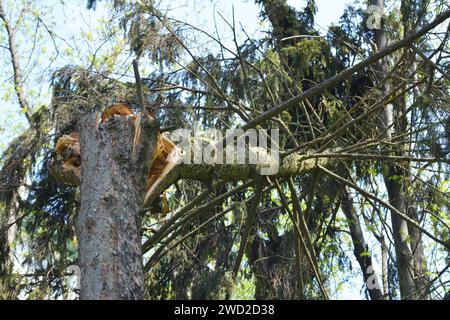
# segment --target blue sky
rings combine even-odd
[[[170,6],[172,10],[170,16],[183,20],[215,34],[214,17],[222,40],[228,41],[232,48],[231,34],[229,29],[218,13],[230,21],[232,17],[233,7],[237,26],[241,24],[249,35],[255,36],[263,30],[267,30],[268,25],[259,21],[259,10],[252,0],[242,1],[238,0],[196,1],[179,0],[172,2]],[[51,6],[51,14],[54,18],[56,33],[67,39],[77,36],[83,31],[95,30],[99,19],[106,16],[104,3],[99,3],[96,10],[86,10],[86,1],[67,0],[65,9],[63,10],[58,0],[48,0],[42,2]],[[5,62],[9,60],[8,52],[0,47],[0,56],[3,61],[0,65],[3,71],[0,81],[4,86],[0,86],[0,153],[6,144],[26,126],[25,117],[21,114],[15,98],[6,102],[3,98],[6,92],[4,88],[11,84],[11,70]],[[316,0],[318,11],[316,18],[317,29],[322,32],[332,23],[336,23],[343,12],[346,4],[351,2],[344,0]],[[333,298],[361,299],[360,290],[362,286],[361,275],[355,270],[355,276],[346,283],[346,288],[342,294]],[[40,101],[48,104],[50,96],[45,78],[49,75],[38,75],[44,80],[38,80],[38,76],[34,74],[30,76],[32,88],[42,95]],[[304,6],[305,1],[293,0],[288,0],[289,4],[298,9]],[[54,70],[67,64],[68,60],[56,60],[51,68]],[[40,57],[42,65],[46,65],[46,55]],[[26,65],[26,55],[22,55],[22,65]],[[45,45],[52,49],[52,44],[49,39]],[[4,37],[0,37],[0,44],[6,44]],[[357,269],[357,262],[353,261],[354,269]],[[22,49],[26,50],[27,44],[22,44]],[[85,42],[83,46],[90,47]]]
[[[241,25],[249,35],[255,36],[263,30],[267,29],[267,24],[262,24],[258,16],[259,10],[252,0],[237,0],[195,1],[180,0],[169,2],[170,15],[178,19],[186,21],[209,31],[215,34],[214,21],[211,17],[215,17],[221,37],[232,45],[229,29],[218,13],[231,22],[233,9],[237,26]],[[67,0],[64,9],[59,0],[47,0],[40,3],[49,7],[50,16],[55,24],[55,30],[57,34],[67,39],[74,38],[83,31],[95,31],[98,19],[106,16],[105,0],[101,1],[95,10],[86,10],[86,0]],[[3,63],[0,62],[0,67],[3,71],[0,80],[0,152],[14,136],[18,135],[27,124],[24,116],[20,112],[15,96],[11,91],[12,86],[11,69],[9,65],[9,53],[4,49],[0,47],[0,57]],[[337,22],[348,0],[316,0],[318,11],[316,18],[317,28],[321,31],[333,22]],[[38,96],[36,104],[41,103],[49,103],[50,95],[48,89],[49,74],[39,73],[39,68],[37,73],[31,74],[28,79],[33,84],[31,88],[36,91]],[[23,42],[19,47],[19,51],[25,51],[21,57],[22,67],[27,64],[28,44]],[[306,1],[300,0],[288,0],[288,4],[300,10]],[[67,64],[67,60],[59,59],[52,64],[51,69],[54,70]],[[46,65],[46,59],[50,60],[48,56],[44,54],[37,56],[36,61]],[[4,30],[1,31],[0,43],[6,45],[6,40],[4,36]],[[10,99],[4,100],[8,86]],[[48,38],[47,46],[51,51],[52,45]],[[11,7],[13,2],[8,2]],[[76,61],[69,61],[74,64]]]
[[[216,35],[214,21],[216,21],[221,39],[233,47],[230,29],[220,16],[219,13],[231,22],[233,9],[237,26],[241,25],[250,36],[255,36],[268,28],[267,22],[261,23],[259,16],[259,10],[252,0],[175,0],[171,2],[160,0],[165,5],[169,4],[171,11],[168,15],[187,22]],[[95,11],[86,9],[86,0],[65,0],[64,10],[61,5],[61,0],[43,0],[35,3],[48,6],[49,10],[49,18],[55,22],[54,30],[57,34],[65,38],[70,42],[75,41],[82,32],[95,32],[100,18],[106,17],[105,2],[110,0],[102,0]],[[0,46],[0,68],[2,72],[0,78],[0,154],[9,141],[27,126],[25,118],[21,113],[13,93],[11,99],[3,99],[12,87],[12,71],[10,67],[9,52]],[[344,10],[345,6],[354,0],[316,0],[318,11],[316,18],[316,28],[321,32],[325,32],[326,28],[333,23],[337,23]],[[48,65],[49,53],[35,52],[35,60],[41,64],[36,66],[35,72],[29,74],[30,86],[36,93],[37,99],[41,103],[48,103],[50,98],[49,87],[49,73],[42,74],[40,67]],[[351,247],[346,250],[352,260],[353,270],[348,273],[352,275],[348,280],[342,293],[332,298],[361,299],[362,278],[360,273],[358,264],[353,256]],[[21,57],[22,66],[34,64],[27,64],[30,42],[23,41],[19,47],[19,51],[23,53]],[[51,66],[51,70],[55,70],[69,63],[80,63],[81,58],[71,60],[57,59]],[[82,50],[94,52],[96,49],[91,43],[98,43],[94,41],[90,43],[83,42],[78,44]],[[305,4],[305,0],[287,0],[288,4],[300,10]],[[42,46],[46,46],[51,51],[53,47],[51,40],[47,39],[42,41]],[[0,30],[0,45],[6,45],[5,32]],[[193,46],[198,45],[201,51],[201,42],[198,38],[196,42],[189,45]],[[15,4],[15,0],[6,0],[10,8]],[[58,49],[63,50],[65,45],[61,43]],[[17,0],[18,3],[27,0]],[[378,257],[376,251],[374,257]],[[242,35],[240,40],[245,39]]]

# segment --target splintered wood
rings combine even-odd
[[[64,135],[58,139],[56,146],[56,153],[61,157],[63,161],[61,175],[75,175],[79,181],[81,174],[80,168],[81,162],[80,149],[79,138],[80,138],[79,133],[73,132],[68,135]],[[70,180],[74,179],[70,176]]]
[[[146,185],[147,199],[150,192],[155,189],[155,185],[175,166],[174,154],[178,155],[182,153],[164,134],[158,133],[157,142],[153,156],[152,166],[149,173]],[[78,183],[81,179],[81,161],[80,146],[79,142],[80,136],[78,132],[73,132],[69,134],[61,136],[58,140],[55,149],[56,153],[63,162],[60,176],[76,176]],[[135,114],[128,105],[121,103],[108,108],[101,116],[101,123],[115,116],[130,116],[134,118],[136,122],[135,129],[135,142],[139,140],[139,135],[140,131],[139,124],[140,116]],[[66,181],[73,181],[73,178],[67,177]],[[132,147],[134,152],[135,146]]]

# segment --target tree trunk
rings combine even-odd
[[[355,256],[360,266],[369,295],[372,300],[379,300],[383,299],[383,294],[380,287],[379,282],[374,270],[371,255],[367,255],[368,251],[363,231],[357,215],[354,208],[350,194],[345,186],[342,186],[342,209],[349,223],[349,227],[354,249]]]
[[[413,265],[411,248],[408,240],[409,236],[408,225],[406,221],[394,213],[391,213],[392,227],[396,253],[400,292],[402,298],[412,298],[415,291],[415,287]],[[388,173],[383,175],[387,191],[388,191],[389,201],[392,206],[401,212],[407,212],[406,208],[404,184],[405,173],[403,169],[396,165],[388,164]],[[389,140],[394,133],[394,110],[393,105],[387,104],[384,108],[380,128],[382,137]],[[387,47],[387,35],[385,31],[384,19],[381,19],[381,28],[376,30],[376,44],[379,52]],[[387,67],[387,63],[386,59],[382,59],[377,62],[376,67],[377,72],[380,79],[386,75]],[[388,80],[382,85],[382,95],[387,94],[390,90],[390,86]],[[372,0],[372,4],[384,9],[384,0]]]
[[[16,299],[16,289],[17,285],[11,276],[14,268],[14,255],[12,248],[17,234],[18,228],[16,222],[18,215],[19,206],[18,205],[18,195],[16,190],[8,192],[0,197],[0,295],[0,299]]]
[[[146,179],[151,166],[153,150],[156,142],[157,130],[156,122],[145,119],[141,121],[141,137],[134,153],[133,148],[133,141],[135,133],[134,122],[131,118],[115,116],[104,123],[97,125],[98,115],[92,112],[83,117],[79,124],[82,163],[81,206],[76,222],[79,248],[79,260],[81,275],[81,299],[142,299],[144,282],[141,241],[141,223],[139,215],[144,195]]]
[[[416,285],[416,297],[419,299],[430,299],[429,286],[429,279],[426,275],[427,271],[427,264],[422,241],[422,232],[410,224],[408,224],[408,228],[410,237],[414,272],[414,277]],[[406,37],[415,32],[416,26],[423,22],[423,15],[427,10],[427,4],[403,0],[401,6],[402,21],[404,32],[403,37]],[[406,198],[407,210],[407,215],[415,221],[420,222],[420,218],[417,211],[417,205],[415,201],[415,197],[410,191]],[[414,80],[418,81],[416,58],[416,53],[410,50],[406,59],[412,63],[407,64],[406,72],[411,72],[414,76]],[[402,120],[401,123],[403,132],[408,130],[408,124],[406,115],[407,105],[405,96],[401,101]],[[411,164],[408,163],[403,167],[407,168],[406,172],[407,182],[409,186],[413,178],[411,171]],[[405,135],[403,146],[400,150],[404,153],[409,152],[409,143]],[[415,104],[417,98],[421,95],[419,87],[415,87],[413,93],[413,104]],[[414,124],[414,118],[410,121]]]

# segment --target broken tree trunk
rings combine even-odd
[[[79,123],[82,164],[81,193],[81,205],[76,227],[78,239],[79,263],[81,274],[81,299],[142,299],[144,284],[139,211],[143,202],[146,179],[150,168],[157,135],[157,126],[155,120],[141,119],[141,132],[137,147],[133,151],[133,142],[135,135],[134,121],[131,117],[116,116],[103,123],[98,124],[98,114],[91,112],[82,117]]]

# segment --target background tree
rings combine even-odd
[[[140,58],[145,105],[155,110],[160,127],[193,128],[197,130],[259,127],[280,129],[281,173],[264,179],[249,168],[179,165],[164,185],[171,213],[165,217],[157,205],[139,209],[140,189],[116,191],[112,197],[123,206],[113,216],[142,214],[133,226],[143,234],[125,244],[142,242],[144,298],[195,298],[324,299],[337,297],[341,286],[352,278],[352,263],[356,258],[363,291],[369,299],[441,299],[448,292],[446,255],[449,249],[448,177],[449,145],[448,5],[443,1],[426,1],[419,4],[408,1],[376,1],[348,6],[338,24],[330,27],[324,35],[315,23],[316,5],[313,0],[296,9],[283,0],[257,0],[256,4],[269,28],[262,38],[249,36],[233,17],[217,14],[217,32],[210,32],[171,17],[171,13],[149,1],[88,2],[91,9],[108,4],[110,19],[103,22],[98,37],[88,33],[80,36],[89,40],[68,55],[87,57],[75,66],[62,66],[52,73],[52,100],[46,107],[37,108],[26,93],[23,66],[7,13],[13,7],[2,5],[0,10],[17,99],[29,124],[20,137],[4,152],[0,177],[2,191],[1,291],[4,297],[24,296],[31,298],[68,296],[66,268],[71,264],[84,265],[77,254],[88,246],[81,236],[86,231],[86,206],[96,207],[96,200],[89,196],[82,184],[102,183],[101,177],[92,175],[82,181],[81,196],[77,187],[60,181],[52,168],[55,162],[54,145],[58,137],[78,127],[87,142],[92,137],[85,120],[116,102],[126,102],[138,109],[143,105],[136,97],[131,58]],[[371,30],[368,23],[380,12],[365,12],[370,3],[386,10],[379,29]],[[98,163],[132,163],[121,158],[120,150],[110,149]],[[26,275],[9,259],[11,250],[27,254],[22,264],[28,270]],[[118,295],[100,297],[126,298],[141,297],[139,290],[126,285]],[[100,169],[105,183],[125,173]],[[24,6],[23,20],[46,20]],[[49,26],[42,30],[49,40],[59,39]],[[147,169],[124,166],[134,174]],[[82,221],[75,237],[74,220]],[[101,214],[90,217],[99,221],[109,217]],[[87,167],[90,156],[96,153],[82,155]],[[115,253],[101,252],[107,261]],[[105,132],[122,123],[117,119]],[[131,186],[133,179],[118,185]],[[10,11],[19,22],[22,16]],[[63,50],[55,44],[56,53]],[[129,272],[139,278],[139,272]]]

